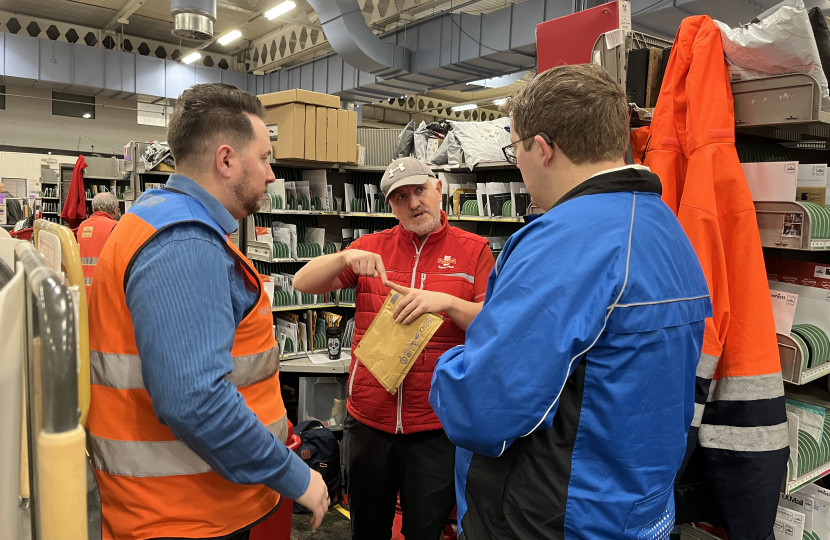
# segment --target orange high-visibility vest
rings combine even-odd
[[[138,540],[165,537],[204,538],[225,536],[254,523],[272,511],[279,503],[279,494],[264,485],[241,485],[225,480],[156,418],[150,397],[143,384],[140,358],[125,292],[131,262],[157,231],[180,222],[203,222],[225,238],[223,231],[200,203],[188,195],[164,190],[153,190],[146,193],[119,222],[99,258],[89,306],[91,379],[92,385],[88,444],[101,494],[104,539]],[[282,444],[287,436],[287,420],[278,378],[279,350],[273,334],[271,305],[258,273],[247,259],[226,239],[229,254],[236,258],[253,286],[259,291],[258,302],[237,327],[232,348],[234,370],[225,377],[235,384],[248,406]],[[197,317],[211,314],[193,314]]]
[[[89,298],[92,281],[98,259],[103,248],[113,229],[119,223],[105,212],[96,212],[79,226],[77,235],[87,296]]]

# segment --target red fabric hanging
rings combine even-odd
[[[68,224],[71,229],[76,229],[82,221],[86,219],[86,196],[83,179],[83,171],[87,166],[83,156],[79,156],[76,162],[73,172],[71,182],[66,200],[63,206],[61,217]]]

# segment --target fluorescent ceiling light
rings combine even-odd
[[[267,11],[264,15],[267,19],[271,20],[290,11],[296,7],[295,2],[291,1],[285,1],[273,8]]]
[[[85,113],[83,116],[83,118],[89,119],[92,116],[91,113]]]
[[[233,30],[222,37],[218,39],[219,44],[223,46],[227,45],[239,38],[243,34],[238,30]]]
[[[472,103],[470,104],[460,105],[458,106],[452,107],[451,111],[462,111],[475,109],[477,108],[477,104]]]
[[[508,98],[500,98],[493,101],[493,103],[494,105],[499,106],[504,105],[508,100]]]
[[[190,64],[200,59],[202,55],[198,52],[194,52],[182,58],[182,62],[186,64]]]

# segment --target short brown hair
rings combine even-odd
[[[625,92],[602,67],[590,64],[558,66],[541,73],[509,99],[503,107],[504,111],[512,115],[513,127],[520,139],[533,136],[540,132],[546,132],[573,164],[581,164],[618,159],[624,155],[629,141],[629,112]],[[526,151],[530,149],[533,143],[532,139],[524,143]]]
[[[246,114],[250,114],[264,119],[265,113],[263,106],[256,96],[226,84],[197,84],[184,91],[177,101],[168,129],[168,144],[177,165],[200,165],[199,160],[205,158],[219,144],[228,144],[243,153],[255,135],[254,128]]]

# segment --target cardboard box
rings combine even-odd
[[[338,157],[337,141],[338,139],[338,109],[328,109],[327,141],[327,156],[326,161],[331,162],[338,162]]]
[[[321,107],[317,107],[316,112],[316,142],[315,140],[317,160],[322,161],[327,161],[327,133],[328,113],[328,109]]]
[[[748,163],[741,164],[744,173],[754,201],[789,202],[795,200],[796,196],[798,161],[788,162]]]
[[[348,116],[347,135],[347,148],[351,150],[355,148],[357,144],[357,122],[358,116],[357,111],[347,111]],[[353,157],[349,155],[349,163],[358,164],[358,155],[356,152]]]
[[[338,124],[337,129],[338,134],[337,139],[338,148],[337,153],[338,156],[337,161],[340,163],[348,163],[351,153],[350,149],[353,148],[348,145],[349,121],[349,111],[343,110],[337,110],[337,120]]]
[[[289,103],[300,103],[332,108],[340,108],[340,97],[313,92],[305,90],[295,89],[258,96],[264,107],[268,108]]]
[[[274,142],[272,134],[272,146],[274,159],[305,159],[305,105],[293,103],[271,108],[266,111],[265,122],[271,133],[276,133],[277,140]]]
[[[305,160],[317,160],[316,147],[316,111],[317,107],[313,105],[305,105],[305,123],[304,127],[305,131],[305,139],[304,143],[305,149]]]

